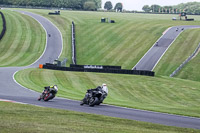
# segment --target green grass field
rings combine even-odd
[[[95,12],[66,11],[61,11],[61,15],[56,16],[48,15],[49,10],[29,10],[29,11],[37,13],[46,17],[56,24],[61,31],[63,35],[64,41],[64,48],[63,53],[61,57],[66,57],[69,59],[69,63],[71,63],[71,31],[70,27],[73,20],[76,24],[76,28],[77,60],[78,64],[83,64],[106,65],[119,65],[126,69],[131,69],[141,58],[157,40],[167,28],[172,26],[179,25],[197,25],[200,23],[197,21],[192,22],[180,21],[172,21],[171,18],[178,15],[171,15],[139,14],[130,13],[125,14],[117,13]],[[101,17],[109,18],[114,20],[117,22],[114,24],[104,23],[100,23]],[[200,16],[192,16],[196,20],[200,20]]]
[[[3,38],[0,42],[0,66],[24,66],[29,65],[39,58],[43,52],[45,46],[46,40],[46,36],[44,31],[40,24],[32,18],[26,15],[25,15],[15,12],[7,10],[3,10],[2,12],[4,13],[6,19],[7,29],[7,30]]]
[[[148,110],[191,116],[200,117],[199,107],[200,103],[199,94],[200,96],[199,82],[191,81],[199,78],[198,73],[192,77],[186,74],[190,71],[191,75],[198,71],[198,66],[193,64],[198,63],[199,55],[187,65],[195,71],[184,69],[185,73],[177,76],[183,78],[192,80],[185,80],[174,78],[163,77],[162,75],[168,76],[171,72],[174,69],[193,52],[199,42],[198,29],[183,32],[175,42],[155,69],[157,77],[151,77],[128,75],[89,73],[69,72],[45,70],[41,69],[29,69],[18,72],[15,76],[17,81],[26,87],[37,91],[42,92],[44,86],[57,84],[59,88],[58,96],[78,100],[83,98],[86,90],[97,86],[105,82],[109,88],[109,94],[104,103],[115,105]],[[64,47],[61,58],[68,57],[68,66],[71,62],[71,22],[74,21],[76,25],[76,32],[77,56],[78,64],[111,65],[119,65],[126,69],[131,69],[149,49],[168,27],[179,25],[198,25],[200,20],[200,16],[191,16],[198,20],[193,22],[179,21],[172,21],[171,18],[178,15],[131,14],[96,12],[66,11],[61,11],[61,16],[48,16],[49,10],[27,10],[42,15],[50,20],[59,28],[63,35]],[[21,14],[9,11],[4,11],[7,17],[10,26],[18,25],[6,32],[6,36],[0,43],[0,62],[4,62],[2,66],[18,66],[31,64],[23,57],[38,59],[35,55],[33,57],[25,55],[22,56],[22,52],[13,49],[13,47],[24,47],[25,42],[30,41],[28,38],[38,38],[30,42],[29,45],[38,47],[45,44],[45,34],[39,24],[29,17]],[[4,129],[8,132],[6,127],[12,122],[17,126],[12,131],[27,132],[35,127],[35,125],[40,126],[34,130],[38,132],[43,131],[42,127],[48,126],[42,123],[37,124],[39,118],[33,120],[33,128],[27,121],[27,117],[33,109],[23,108],[20,104],[19,110],[23,110],[22,117],[20,121],[12,121],[12,118],[6,120],[12,113],[7,114],[2,122],[6,125]],[[169,128],[160,129],[161,126],[155,127],[148,123],[144,123],[140,128],[134,129],[125,126],[130,125],[125,122],[121,125],[111,128],[110,126],[106,128],[102,132],[110,131],[115,132],[120,131],[131,132],[135,130],[139,132],[192,132],[192,130],[180,130],[177,128]],[[76,119],[80,118],[70,113],[67,117],[71,117],[72,125],[70,128],[64,127],[65,121],[58,124],[61,129],[68,129],[73,132],[93,132],[93,128],[87,129],[77,128]],[[110,18],[116,21],[116,24],[100,23],[102,17]],[[59,121],[56,117],[63,118],[62,113],[56,113],[57,110],[49,109],[54,115],[53,121]],[[79,113],[84,117],[84,123],[93,122],[92,116]],[[116,119],[112,120],[107,119],[108,124],[113,124]],[[62,131],[52,126],[50,131]],[[34,34],[36,29],[41,35]],[[24,53],[31,52],[24,49]],[[22,38],[17,40],[18,36]],[[13,108],[8,107],[8,110]],[[8,46],[4,44],[10,44]],[[180,49],[179,44],[182,48]],[[94,120],[96,120],[96,115]]]
[[[0,102],[0,119],[1,119],[0,123],[1,133],[11,133],[9,132],[22,133],[33,132],[42,133],[46,132],[51,133],[109,133],[131,133],[135,132],[140,133],[153,133],[157,132],[168,133],[196,133],[200,132],[199,130],[189,129],[183,128],[171,127],[155,124],[148,123],[129,120],[98,115],[97,115],[68,111],[39,107],[28,105],[15,104],[11,103]]]
[[[61,16],[56,16],[48,15],[49,10],[28,10],[40,14],[46,17],[56,24],[64,35],[65,45],[62,57],[66,56],[70,56],[71,43],[67,44],[70,40],[70,30],[71,20],[76,22],[78,64],[91,64],[114,65],[122,65],[123,68],[132,68],[136,63],[168,27],[176,25],[198,25],[197,21],[193,22],[179,21],[172,21],[171,19],[173,15],[162,15],[140,14],[123,14],[113,13],[91,12],[69,11],[61,11]],[[109,97],[105,102],[109,104],[158,111],[199,117],[198,104],[199,100],[197,94],[199,94],[198,83],[190,81],[166,78],[160,76],[155,78],[135,76],[124,76],[112,74],[75,73],[67,72],[60,72],[44,70],[31,69],[18,73],[16,76],[17,81],[29,88],[34,89],[41,92],[44,85],[57,84],[62,88],[59,92],[58,96],[79,100],[84,96],[86,89],[93,88],[102,83],[106,82],[111,90]],[[171,56],[171,58],[182,57],[182,60],[193,52],[197,44],[195,44],[198,40],[198,35],[196,35],[199,30],[186,30],[171,47],[172,51],[175,49],[180,49],[174,44],[182,44],[184,41],[183,48],[177,53],[181,56]],[[100,23],[101,17],[108,17],[118,22],[114,24]],[[159,64],[155,71],[159,71],[157,75],[167,75],[165,74],[159,74],[166,68],[162,66],[159,70]],[[171,67],[175,68],[179,65],[175,60]],[[184,40],[189,33],[192,32],[189,36],[186,41]],[[200,20],[200,16],[196,16],[195,20]],[[188,50],[186,55],[182,49]],[[186,43],[189,42],[194,45],[190,46]],[[187,110],[191,108],[191,112]],[[171,59],[166,64],[170,63]]]
[[[63,97],[71,99],[80,100],[83,98],[87,89],[94,88],[102,83],[106,83],[109,89],[109,93],[107,98],[105,99],[104,103],[121,106],[140,109],[150,110],[169,113],[183,115],[200,117],[200,112],[199,108],[200,104],[200,98],[199,100],[200,91],[199,89],[200,83],[198,82],[176,79],[165,77],[155,77],[139,76],[131,75],[109,74],[95,73],[73,72],[69,72],[57,71],[38,69],[26,69],[26,70],[18,72],[15,77],[19,83],[26,87],[34,90],[40,92],[42,92],[44,86],[50,85],[57,84],[59,88],[59,92],[57,96]]]

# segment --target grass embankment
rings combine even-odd
[[[57,84],[59,88],[58,96],[72,99],[81,100],[84,96],[87,89],[94,88],[98,85],[105,83],[108,85],[109,91],[108,97],[105,99],[105,103],[115,105],[128,107],[149,110],[174,114],[178,114],[183,115],[200,117],[200,112],[199,108],[200,104],[200,97],[199,99],[200,92],[200,88],[199,90],[200,83],[198,82],[176,79],[164,77],[151,77],[141,76],[127,75],[109,74],[93,73],[71,72],[56,71],[40,69],[26,69],[26,70],[18,72],[15,77],[19,83],[26,87],[34,90],[40,92],[42,92],[44,86],[55,84]]]
[[[34,132],[41,133],[39,132],[68,133],[105,133],[109,132],[110,133],[131,133],[135,132],[144,133],[152,133],[156,132],[171,133],[181,133],[196,132],[194,133],[200,132],[200,130],[189,129],[183,128],[171,127],[155,124],[148,123],[129,120],[123,119],[104,116],[99,115],[95,115],[62,110],[54,109],[39,107],[29,105],[25,105],[10,103],[0,102],[0,120],[1,118],[0,124],[1,132],[10,132],[21,133]]]
[[[94,12],[83,12],[65,11],[61,11],[61,16],[56,16],[48,15],[49,10],[28,10],[40,14],[46,17],[56,24],[62,32],[64,39],[64,48],[63,52],[62,57],[68,57],[68,63],[71,63],[71,21],[74,21],[76,25],[77,49],[77,54],[78,64],[115,65],[120,65],[124,68],[131,69],[162,34],[162,32],[169,27],[179,25],[199,25],[200,16],[188,16],[189,18],[193,18],[196,20],[194,22],[182,21],[172,21],[171,18],[177,15],[165,15],[143,14],[126,14]],[[194,50],[199,43],[200,34],[198,34],[199,29],[191,29],[183,32],[178,38],[168,51],[164,56],[161,61],[155,69],[156,75],[163,75],[168,76],[186,59],[191,55]],[[199,81],[200,81],[198,70],[198,61],[194,61],[188,68],[182,70],[182,74],[175,76],[177,77]],[[117,22],[114,24],[110,24],[106,23],[104,24],[100,23],[101,17],[109,18],[114,20]]]
[[[200,64],[200,54],[199,54],[194,58],[184,67],[183,68],[176,76],[176,77],[184,79],[187,79],[195,81],[200,81],[200,70],[199,72]]]
[[[4,13],[7,25],[7,29],[5,34],[3,38],[0,42],[0,66],[24,66],[29,65],[39,58],[43,52],[45,46],[46,40],[46,36],[44,31],[40,24],[32,18],[26,15],[25,15],[15,12],[7,10],[3,10],[2,12]]]
[[[192,54],[199,44],[200,42],[200,33],[199,35],[200,29],[191,29],[183,32],[171,46],[162,58],[160,62],[158,64],[154,71],[155,71],[157,75],[164,75],[169,76],[177,68]],[[200,74],[198,68],[199,70],[199,65],[200,65],[198,61],[199,59],[199,53],[191,62],[184,67],[176,77],[193,80],[200,81],[200,77],[199,76]]]
[[[126,69],[130,69],[134,66],[156,41],[168,27],[179,25],[198,25],[198,22],[174,21],[171,20],[172,17],[178,15],[169,15],[139,14],[117,13],[95,12],[66,11],[61,11],[61,15],[48,15],[49,10],[29,10],[29,11],[37,13],[46,17],[56,24],[61,31],[63,35],[64,39],[64,48],[63,52],[62,57],[68,57],[69,61],[68,63],[71,63],[71,22],[74,21],[76,25],[76,34],[77,54],[77,58],[78,64],[83,64],[106,65],[119,65]],[[114,24],[104,23],[100,23],[100,20],[102,17],[109,18],[117,22]],[[195,20],[200,20],[200,17],[195,16]]]

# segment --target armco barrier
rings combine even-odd
[[[2,39],[6,31],[6,21],[3,13],[1,11],[0,13],[2,18],[3,24],[3,28],[0,35],[0,41]]]
[[[155,73],[151,71],[135,70],[118,69],[105,68],[99,69],[101,68],[90,68],[76,67],[78,66],[74,67],[58,67],[57,65],[51,64],[46,64],[42,66],[44,67],[42,68],[56,70],[66,71],[70,71],[85,72],[92,72],[105,73],[109,73],[124,74],[131,74],[138,75],[153,76],[155,75]]]

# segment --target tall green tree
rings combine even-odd
[[[94,1],[97,8],[97,9],[100,8],[101,8],[102,2],[102,0],[92,0]]]
[[[110,2],[112,1],[107,1],[104,6],[104,9],[111,10],[113,7],[112,3]]]
[[[146,12],[150,12],[151,11],[151,7],[148,5],[144,5],[142,9],[142,10]]]
[[[116,4],[114,9],[118,11],[122,12],[123,7],[122,2],[121,4],[120,2]]]
[[[155,5],[151,5],[151,8],[152,12],[160,12],[158,11],[162,8],[161,7],[160,5],[153,4]]]

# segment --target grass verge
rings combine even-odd
[[[106,98],[104,103],[121,106],[140,109],[149,110],[160,112],[190,116],[200,117],[200,112],[199,108],[200,104],[200,97],[199,99],[200,92],[200,88],[199,90],[200,83],[198,82],[184,80],[165,77],[152,77],[142,76],[128,75],[112,74],[94,73],[72,72],[55,71],[42,69],[25,69],[27,70],[20,71],[15,75],[15,79],[21,84],[26,87],[34,90],[40,92],[42,92],[44,86],[50,85],[57,84],[59,88],[58,96],[77,100],[81,100],[84,96],[87,89],[93,88],[104,83],[108,84],[109,92],[108,97]]]
[[[17,12],[6,10],[1,11],[4,13],[7,24],[7,29],[5,34],[3,38],[0,42],[0,62],[1,62],[0,66],[24,66],[29,65],[39,58],[43,52],[43,51],[45,47],[46,40],[46,36],[44,31],[38,22],[32,18],[26,15],[21,14]]]
[[[135,132],[142,133],[152,133],[156,132],[171,133],[181,133],[196,132],[194,133],[200,132],[200,130],[182,128],[174,127],[170,127],[161,125],[135,121],[123,119],[91,114],[81,113],[71,111],[67,111],[56,109],[46,108],[29,105],[25,105],[12,103],[0,102],[0,119],[1,119],[0,123],[1,133],[11,132],[20,133],[25,133],[29,132],[30,133],[34,132],[41,133],[45,132],[52,133],[50,132],[57,133],[96,133],[108,133],[106,132],[113,133],[131,133]]]
[[[0,16],[0,34],[3,28],[3,23],[1,15]]]

